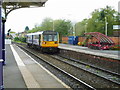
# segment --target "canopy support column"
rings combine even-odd
[[[2,52],[2,17],[1,19],[2,15],[1,16],[2,12],[1,14],[2,9],[1,11],[2,7],[2,1],[0,1],[0,89],[3,90],[3,65]]]

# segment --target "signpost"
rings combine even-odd
[[[2,17],[1,13],[2,5],[2,1],[0,1],[0,90],[3,90],[3,65],[2,62],[3,64],[2,53]]]

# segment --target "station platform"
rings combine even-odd
[[[120,60],[120,55],[119,57],[120,52],[120,51],[115,50],[117,51],[113,50],[97,50],[91,49],[87,47],[78,46],[76,45],[64,44],[60,44],[59,47],[60,49],[64,49],[74,51],[83,53],[88,54],[99,56],[106,57],[106,58],[110,58]]]
[[[4,73],[3,77],[4,75],[3,81],[4,79],[4,88],[54,88],[52,89],[56,88],[56,89],[60,88],[64,88],[66,90],[71,88],[68,86],[60,80],[50,72],[41,65],[38,63],[26,53],[18,47],[16,45],[12,44],[6,44],[6,65],[4,67]]]

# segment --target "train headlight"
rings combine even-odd
[[[42,44],[46,44],[46,42],[42,42]]]

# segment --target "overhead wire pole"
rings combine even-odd
[[[53,22],[53,31],[55,31],[54,28],[54,19]]]
[[[2,14],[1,16],[2,12],[1,14],[2,10],[1,11],[2,7],[2,0],[0,2],[0,90],[3,90],[3,66],[2,62],[3,64],[2,53]]]

